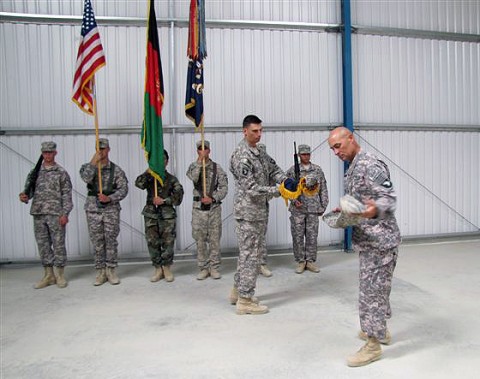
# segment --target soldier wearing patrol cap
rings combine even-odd
[[[262,314],[268,312],[268,307],[259,304],[257,299],[253,297],[260,264],[261,242],[264,237],[268,212],[268,201],[271,197],[280,195],[277,187],[270,184],[270,180],[279,183],[286,179],[285,174],[271,157],[262,149],[258,149],[257,145],[260,141],[262,132],[262,122],[256,115],[247,115],[243,121],[243,133],[244,137],[232,154],[230,161],[230,170],[234,177],[235,182],[234,215],[236,222],[236,231],[239,247],[239,255],[237,269],[234,278],[234,286],[230,295],[231,304],[236,304],[237,314]]]
[[[305,269],[318,274],[320,270],[315,264],[317,257],[317,241],[319,226],[319,217],[324,213],[329,201],[327,185],[324,173],[321,167],[310,162],[311,150],[310,145],[302,144],[298,146],[298,153],[300,157],[300,177],[305,179],[305,186],[313,190],[301,194],[298,198],[291,200],[289,205],[291,229],[294,257],[297,264],[295,272],[298,274],[304,273]],[[295,166],[292,166],[287,172],[288,178],[295,178]]]
[[[128,195],[128,181],[124,172],[120,167],[109,160],[110,145],[107,138],[99,138],[99,149],[93,156],[91,161],[82,165],[80,171],[80,176],[87,185],[88,193],[84,208],[86,215],[90,239],[94,248],[95,260],[94,264],[97,273],[94,285],[98,286],[103,284],[108,280],[110,284],[115,285],[121,283],[115,270],[118,265],[118,244],[117,240],[120,230],[120,202]],[[98,173],[98,164],[101,168],[100,182]]]
[[[72,186],[70,177],[66,170],[55,162],[57,151],[56,143],[51,141],[41,143],[41,151],[42,155],[36,166],[29,174],[26,181],[24,191],[19,195],[19,199],[26,204],[33,199],[30,211],[34,221],[34,232],[44,270],[44,277],[33,287],[39,289],[55,284],[60,288],[65,288],[68,284],[64,276],[64,270],[67,260],[65,243],[66,229],[69,214],[73,208],[72,195]]]
[[[345,177],[345,192],[360,201],[365,207],[361,213],[353,213],[363,217],[361,222],[353,226],[353,235],[352,240],[354,250],[359,253],[360,268],[359,299],[359,309],[361,330],[358,337],[367,341],[358,352],[347,359],[347,364],[352,367],[363,366],[381,358],[382,353],[381,344],[390,344],[391,338],[386,322],[391,316],[390,295],[393,273],[397,262],[398,246],[401,240],[400,233],[394,214],[396,206],[396,195],[391,181],[388,166],[376,156],[361,149],[352,132],[344,127],[339,127],[330,132],[328,142],[331,149],[342,161],[351,162]]]
[[[197,252],[197,261],[200,271],[197,277],[198,280],[203,280],[210,276],[212,279],[218,279],[222,276],[219,271],[219,267],[221,262],[220,241],[222,233],[222,213],[221,202],[226,197],[228,190],[228,181],[226,173],[219,164],[210,159],[210,142],[204,139],[202,148],[202,141],[197,141],[196,145],[197,149],[197,160],[191,163],[187,171],[186,175],[193,183],[192,229],[192,236],[196,242]],[[203,166],[205,163],[205,179],[204,181]]]

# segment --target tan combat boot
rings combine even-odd
[[[298,261],[297,266],[295,270],[295,273],[300,274],[302,274],[305,270],[306,263],[304,262],[299,262]]]
[[[55,276],[53,271],[53,267],[44,267],[44,277],[34,285],[35,290],[36,289],[41,289],[51,285],[55,284],[56,282]]]
[[[347,358],[347,365],[350,367],[358,367],[366,365],[375,361],[381,358],[382,352],[380,343],[377,339],[373,337],[369,337],[366,343],[358,352],[351,356]]]
[[[261,305],[258,303],[253,302],[251,298],[249,298],[239,297],[239,298],[236,304],[236,313],[239,315],[250,314],[255,315],[260,314],[264,314],[268,312],[268,307],[264,305]]]
[[[208,270],[206,269],[202,269],[197,276],[197,280],[203,280],[205,279],[210,275]]]
[[[161,266],[163,267],[163,271],[165,278],[166,281],[169,282],[173,282],[174,280],[174,278],[173,274],[170,269],[170,266]]]
[[[310,271],[314,273],[319,273],[320,271],[320,269],[312,262],[307,262],[305,268]]]
[[[261,265],[260,268],[260,273],[265,277],[271,277],[273,275],[269,268],[268,269],[267,265]]]
[[[64,267],[56,267],[54,271],[55,271],[55,276],[57,287],[62,288],[63,288],[67,287],[68,283],[65,278],[64,275]]]
[[[107,281],[106,270],[107,269],[103,268],[102,269],[98,269],[96,270],[97,274],[96,277],[94,284],[94,286],[99,286],[103,284]]]
[[[238,291],[236,287],[233,287],[231,291],[229,296],[230,304],[232,305],[236,305],[239,297]],[[258,304],[259,302],[258,298],[254,296],[252,296],[251,299],[254,303]]]
[[[389,331],[387,328],[385,337],[384,339],[380,339],[379,342],[384,345],[390,345],[392,339]],[[369,338],[368,337],[367,333],[363,332],[361,329],[358,333],[358,337],[363,340],[365,341]]]
[[[210,275],[212,279],[219,279],[221,278],[221,274],[219,272],[216,268],[210,268]]]
[[[114,267],[107,267],[106,271],[106,275],[109,283],[113,285],[118,285],[120,282],[120,280],[117,275]]]
[[[151,282],[157,282],[164,278],[163,270],[161,266],[155,266],[155,270],[153,275],[150,279]]]

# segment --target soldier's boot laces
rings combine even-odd
[[[305,270],[306,263],[304,262],[298,262],[295,271],[298,274],[302,274]]]
[[[221,277],[221,275],[217,269],[212,267],[211,269],[210,267],[210,275],[212,279],[220,279]]]
[[[386,345],[390,345],[392,340],[391,334],[390,334],[389,330],[387,330],[385,336],[385,338],[381,339],[379,339],[380,344]],[[358,337],[363,340],[365,341],[369,338],[368,337],[367,333],[366,333],[361,330],[358,333]]]
[[[366,365],[380,359],[382,355],[382,351],[380,343],[377,339],[373,337],[369,337],[366,343],[358,352],[351,356],[347,357],[347,365],[350,367],[358,367]]]
[[[97,269],[96,272],[97,273],[96,278],[94,284],[94,286],[99,286],[103,284],[107,281],[106,270],[105,268],[100,268],[102,269]]]
[[[239,297],[238,291],[236,287],[233,287],[231,291],[229,296],[230,304],[232,305],[236,305]],[[255,303],[255,304],[259,304],[259,301],[257,297],[253,296],[251,297],[251,301]]]
[[[312,262],[307,262],[306,265],[306,269],[314,273],[319,273],[320,271],[320,269]]]
[[[56,267],[54,270],[57,287],[62,288],[63,288],[67,287],[68,283],[64,276],[64,267]]]
[[[107,278],[109,283],[113,285],[118,285],[120,282],[120,280],[116,273],[115,268],[113,267],[107,267],[106,272]]]
[[[161,266],[155,266],[155,270],[153,275],[150,279],[151,282],[157,282],[164,278],[163,270]]]
[[[260,268],[260,273],[265,277],[271,277],[273,275],[271,271],[267,266],[268,265],[261,265]]]
[[[197,276],[197,280],[203,280],[205,279],[210,275],[208,270],[206,269],[202,269]]]
[[[165,278],[166,281],[169,282],[173,282],[174,280],[174,278],[173,274],[170,269],[170,266],[161,266],[163,267],[163,271]]]
[[[55,276],[53,271],[53,267],[44,267],[44,274],[43,278],[34,285],[35,290],[36,289],[41,289],[51,285],[54,285],[56,282]]]
[[[239,298],[236,304],[236,313],[239,315],[249,314],[253,315],[264,314],[268,312],[268,307],[264,305],[261,305],[258,303],[253,302],[250,298],[239,297]]]

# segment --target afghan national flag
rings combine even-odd
[[[203,91],[204,87],[203,60],[207,57],[206,46],[205,7],[204,0],[191,0],[190,4],[189,21],[189,28],[187,50],[187,55],[189,58],[189,63],[187,73],[187,84],[186,89],[185,112],[186,116],[194,123],[196,128],[203,128],[203,116],[204,112],[203,105]]]
[[[154,5],[154,0],[150,0],[148,22],[146,64],[145,84],[144,107],[144,119],[143,123],[141,141],[149,167],[150,172],[162,185],[165,178],[165,171],[164,150],[162,120],[161,116],[164,98],[163,79],[158,37],[158,33]]]

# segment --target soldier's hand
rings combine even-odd
[[[90,163],[95,166],[98,165],[98,164],[102,158],[101,157],[101,151],[99,150],[100,151],[96,151],[92,157]]]
[[[200,201],[202,202],[200,203],[207,204],[211,204],[213,203],[213,199],[209,197],[202,197]]]
[[[61,217],[60,215],[59,222],[60,226],[65,226],[68,222],[69,221],[68,216],[64,215],[62,215]]]
[[[341,212],[341,208],[339,207],[335,207],[337,208],[332,209],[332,212],[336,213]]]
[[[102,203],[107,203],[111,201],[110,197],[104,194],[100,193],[98,195],[98,200]]]
[[[294,200],[294,203],[295,207],[299,208],[300,207],[303,205],[302,202],[298,201],[299,200]]]
[[[157,206],[165,204],[163,203],[166,201],[162,198],[157,196],[153,198],[153,204]]]
[[[28,204],[29,200],[28,194],[27,196],[26,194],[22,192],[22,193],[19,194],[19,200],[24,203],[27,204]]]
[[[368,219],[375,218],[377,214],[377,207],[375,201],[371,199],[370,199],[365,202],[365,204],[366,208],[364,212],[360,213],[360,217],[361,216]]]

